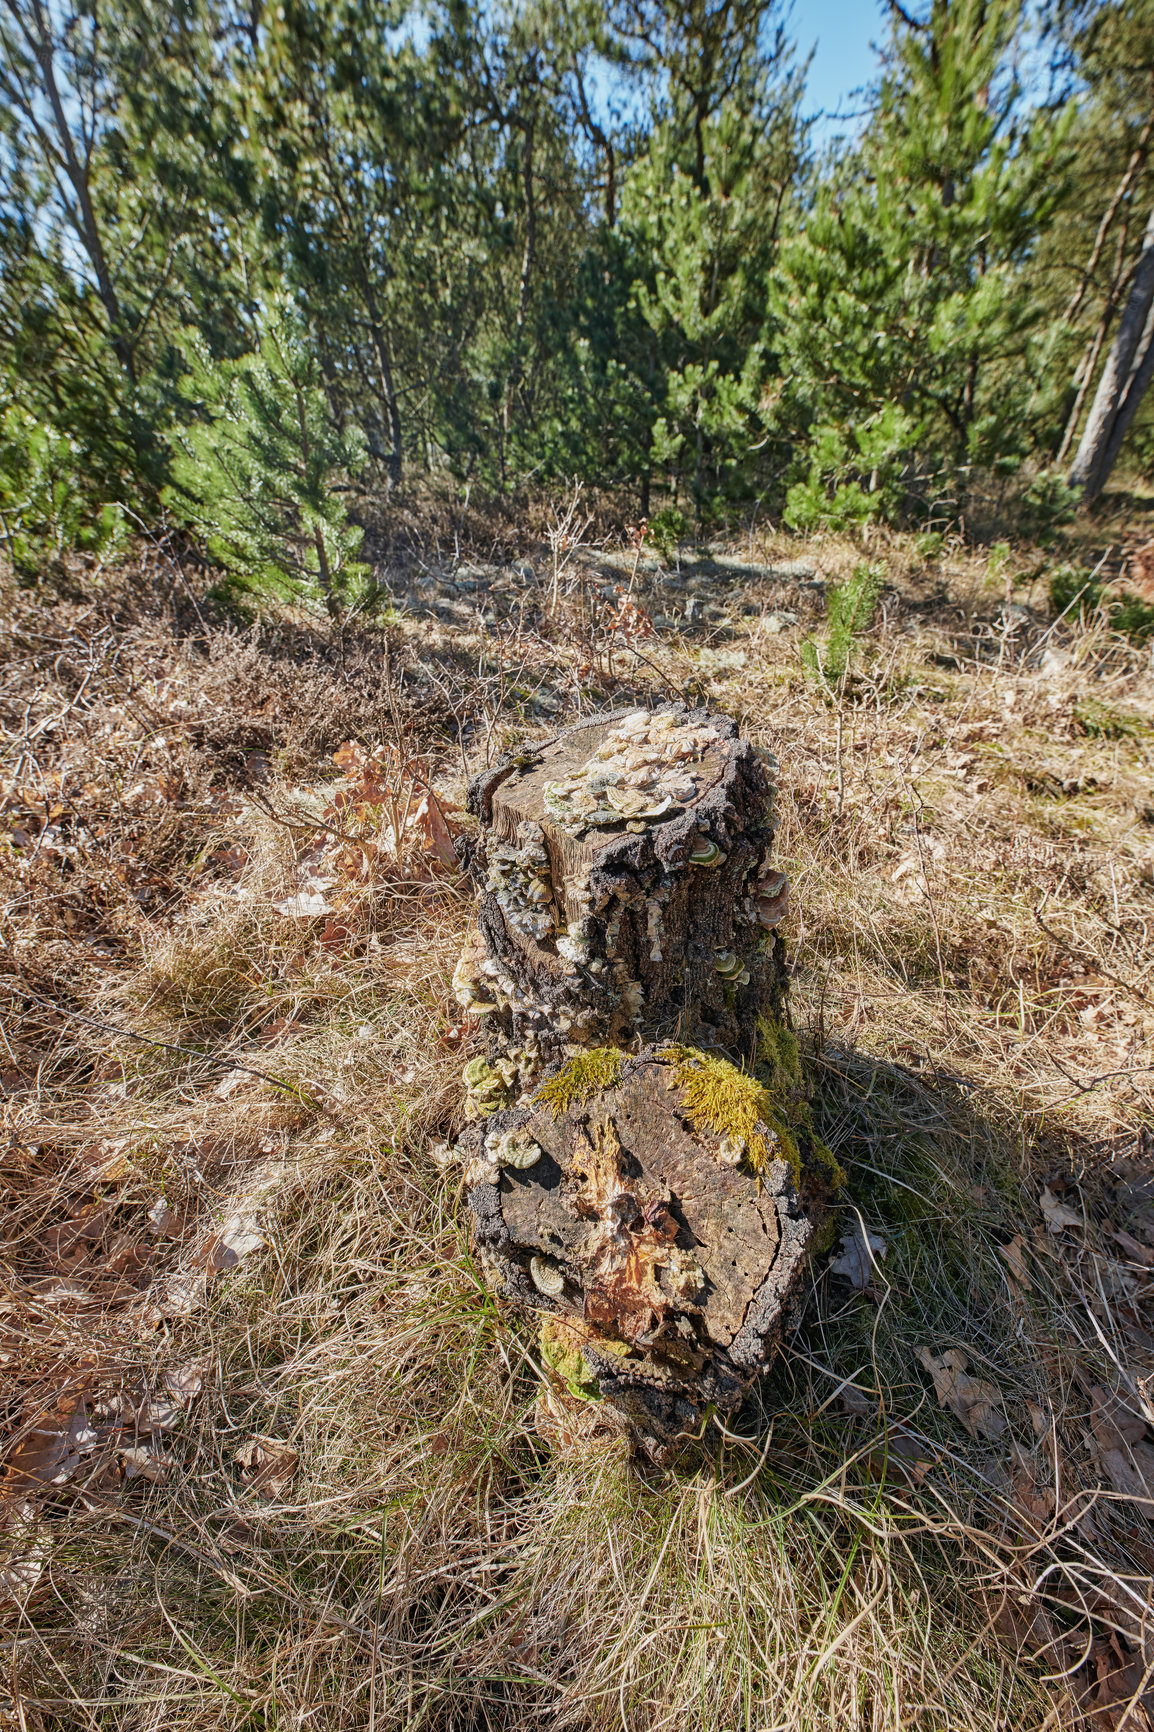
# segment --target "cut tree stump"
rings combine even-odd
[[[774,790],[766,764],[727,719],[672,703],[654,711],[617,712],[573,726],[474,779],[468,796],[480,829],[468,859],[478,893],[478,930],[458,964],[453,989],[466,1012],[484,1019],[489,1053],[465,1065],[467,1129],[459,1144],[486,1279],[520,1308],[542,1315],[541,1353],[571,1396],[604,1399],[624,1414],[635,1436],[656,1460],[703,1429],[711,1408],[731,1413],[776,1350],[839,1171],[812,1131],[797,1044],[785,1021],[786,975],[777,925],[787,910],[788,885],[771,860]]]
[[[485,1017],[492,1050],[525,1087],[543,1069],[588,1046],[672,1037],[752,1060],[758,1017],[783,1015],[785,977],[780,948],[771,934],[787,909],[788,885],[771,860],[774,790],[765,764],[728,719],[673,704],[652,711],[618,712],[579,724],[480,775],[469,785],[469,807],[481,821],[470,863],[479,896],[477,939],[461,958],[453,988],[467,1012]]]
[[[780,1027],[756,1077],[718,1057],[682,1046],[648,1047],[632,1056],[607,1046],[574,1058],[521,1105],[486,1116],[468,1127],[459,1145],[475,1226],[475,1244],[489,1282],[522,1309],[541,1314],[544,1360],[574,1396],[605,1399],[622,1412],[651,1458],[664,1461],[680,1441],[701,1433],[711,1408],[731,1413],[776,1351],[837,1175],[835,1163],[810,1132],[796,1044]]]

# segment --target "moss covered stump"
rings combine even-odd
[[[483,1116],[468,1128],[459,1146],[475,1228],[475,1245],[489,1282],[521,1309],[540,1316],[542,1357],[574,1397],[612,1402],[655,1460],[701,1430],[711,1409],[731,1413],[772,1358],[802,1280],[808,1253],[840,1174],[811,1131],[796,1043],[787,1029],[763,1020],[758,1069],[751,1075],[715,1054],[681,1044],[650,1045],[632,1056],[612,1046],[593,1049],[570,1060],[520,1105]]]
[[[672,703],[657,709],[616,712],[573,727],[488,770],[470,784],[469,805],[481,823],[469,863],[478,892],[478,932],[458,966],[453,990],[467,1014],[484,1017],[492,1055],[512,1064],[523,1088],[537,1072],[585,1047],[671,1038],[753,1059],[758,1015],[782,1015],[786,977],[775,929],[787,909],[788,886],[770,858],[774,829],[772,767],[741,739],[733,721]]]

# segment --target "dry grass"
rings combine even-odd
[[[631,554],[550,553],[501,572],[442,563],[427,546],[384,575],[393,600],[383,624],[350,626],[339,644],[303,618],[242,630],[211,618],[162,555],[83,585],[84,598],[13,596],[5,669],[7,848],[0,856],[6,1100],[4,1368],[9,1464],[0,1499],[9,1724],[23,1728],[655,1728],[1138,1728],[1152,1724],[1154,1504],[1143,1503],[1154,1352],[1154,1164],[1149,1153],[1154,1005],[1151,661],[1092,622],[1050,628],[1041,608],[1006,611],[1006,574],[960,548],[929,568],[900,540],[873,546],[891,583],[844,704],[826,702],[803,677],[796,640],[821,622],[821,589],[769,565],[798,557],[835,579],[862,557],[851,544],[776,544],[770,536],[661,576]],[[820,1130],[851,1177],[841,1231],[873,1234],[876,1258],[857,1287],[820,1258],[795,1338],[721,1445],[660,1478],[641,1471],[611,1417],[541,1386],[532,1334],[486,1293],[471,1262],[455,1175],[436,1156],[460,1112],[460,1067],[477,1046],[449,994],[470,908],[426,823],[370,858],[373,816],[333,797],[360,785],[331,761],[345,739],[389,749],[395,783],[459,796],[462,773],[554,719],[673,689],[725,707],[779,755],[796,1017],[816,1069]]]

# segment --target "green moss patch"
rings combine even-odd
[[[533,1097],[534,1103],[547,1106],[556,1119],[575,1105],[582,1106],[599,1091],[618,1086],[625,1054],[617,1047],[598,1047],[577,1056],[568,1062],[556,1075],[543,1084]]]
[[[754,1077],[743,1072],[728,1061],[686,1046],[670,1049],[687,1116],[695,1128],[744,1145],[745,1158],[754,1172],[761,1175],[777,1157],[786,1159],[797,1185],[801,1181],[801,1162],[797,1142],[775,1105],[769,1090]]]
[[[775,1096],[792,1090],[805,1091],[805,1080],[798,1041],[792,1030],[766,1016],[760,1016],[757,1022],[757,1053],[759,1062],[766,1072],[763,1078],[766,1088]]]

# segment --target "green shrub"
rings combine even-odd
[[[165,502],[202,536],[209,553],[225,568],[234,587],[252,592],[321,600],[334,619],[367,572],[356,559],[363,531],[349,523],[341,491],[364,458],[360,438],[333,428],[312,345],[289,305],[275,301],[261,312],[259,350],[232,361],[214,361],[195,332],[187,337],[185,393],[201,415],[182,431],[172,465],[173,485],[166,491]]]
[[[73,441],[13,404],[0,417],[0,533],[13,568],[21,577],[35,578],[49,559],[74,550],[93,552],[116,551],[128,534],[124,512],[119,502],[95,500],[81,476]]]
[[[1056,616],[1067,615],[1084,617],[1101,608],[1107,616],[1112,629],[1140,646],[1154,635],[1154,607],[1129,592],[1105,594],[1105,585],[1090,572],[1071,566],[1064,566],[1053,573],[1048,586],[1051,608]]]
[[[898,407],[891,404],[867,420],[844,432],[831,424],[815,429],[808,455],[808,474],[788,490],[783,519],[790,527],[803,531],[824,529],[836,532],[853,531],[872,521],[897,519],[905,492],[903,477],[914,428],[908,416]]]
[[[663,562],[667,564],[674,559],[679,546],[687,534],[688,521],[684,513],[675,505],[667,505],[657,512],[649,519],[647,538],[656,550]]]

